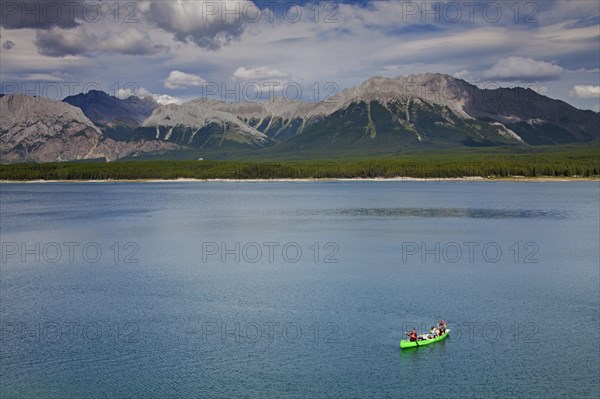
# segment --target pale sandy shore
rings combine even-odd
[[[0,180],[0,183],[21,183],[25,184],[46,183],[163,183],[198,182],[227,182],[236,183],[283,182],[344,182],[348,181],[357,182],[566,182],[589,181],[600,181],[599,177],[530,177],[516,176],[508,178],[486,178],[478,176],[470,176],[472,177],[452,178],[423,178],[405,177],[383,178],[305,178],[294,179],[292,178],[266,179],[201,179],[189,178],[167,179],[114,179],[92,180]]]

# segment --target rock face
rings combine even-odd
[[[334,102],[314,102],[292,101],[281,98],[276,98],[271,101],[263,102],[251,102],[229,103],[217,101],[195,101],[191,103],[197,107],[231,114],[248,126],[264,134],[275,142],[283,141],[303,132],[305,128],[319,121],[324,117],[334,112],[337,106]]]
[[[586,138],[579,133],[590,130],[596,133],[591,124],[598,121],[598,115],[591,111],[579,110],[562,101],[550,99],[529,89],[513,88],[481,89],[463,80],[439,73],[425,73],[405,77],[401,76],[394,78],[373,77],[357,87],[343,91],[334,99],[339,105],[338,109],[343,108],[352,103],[362,102],[366,103],[377,102],[383,105],[393,102],[406,103],[417,99],[421,102],[446,108],[459,117],[466,119],[494,119],[498,122],[512,124],[520,122],[531,123],[532,119],[542,123],[559,125],[573,135],[575,140]]]
[[[140,98],[135,96],[131,96],[123,100],[100,91],[92,90],[91,91],[73,96],[66,97],[63,101],[69,104],[80,108],[86,116],[108,136],[119,139],[127,139],[130,131],[134,128],[138,127],[160,105],[151,97]]]
[[[176,143],[200,148],[217,150],[237,148],[242,149],[263,148],[271,143],[267,136],[241,120],[231,113],[219,110],[217,104],[213,102],[206,102],[197,100],[181,105],[170,104],[156,109],[149,118],[144,121],[141,127],[134,132],[135,137],[151,138],[172,141]]]
[[[2,117],[0,121],[0,154],[4,163],[27,160],[44,161],[102,158],[112,160],[135,154],[184,149],[196,157],[223,158],[254,152],[258,154],[302,157],[313,153],[325,157],[365,154],[394,154],[406,149],[415,149],[495,146],[556,145],[600,139],[600,114],[577,109],[562,101],[554,100],[527,89],[481,89],[463,80],[441,74],[427,73],[393,78],[373,77],[358,86],[345,90],[323,102],[290,101],[280,98],[265,102],[242,102],[234,104],[211,100],[196,100],[180,105],[173,104],[160,106],[151,98],[141,99],[133,96],[123,100],[95,91],[67,98],[62,102],[18,95],[1,97]]]
[[[43,162],[101,159],[112,161],[127,156],[133,156],[148,152],[157,152],[178,149],[178,145],[156,141],[119,142],[103,136],[101,131],[86,117],[80,109],[59,101],[17,94],[0,97],[0,158],[3,163],[28,161]]]
[[[335,153],[365,149],[397,150],[416,147],[436,147],[559,144],[599,139],[599,117],[597,113],[579,110],[561,101],[554,100],[523,88],[486,90],[447,75],[427,73],[394,78],[374,77],[357,86],[343,91],[324,102],[289,101],[280,98],[267,102],[242,102],[234,104],[208,100],[198,100],[179,106],[169,106],[168,111],[160,107],[142,126],[155,128],[156,137],[194,145],[200,126],[234,126],[237,130],[256,136],[256,131],[263,133],[275,144],[268,152],[291,152],[314,151]],[[203,122],[194,124],[190,120],[191,115],[201,116]],[[232,121],[228,115],[234,115],[238,122]]]

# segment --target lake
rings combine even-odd
[[[2,398],[214,397],[365,398],[429,397],[597,397],[599,391],[600,307],[600,195],[599,182],[270,182],[250,183],[212,182],[0,184],[1,267],[0,272],[0,390]],[[421,348],[399,350],[399,339],[414,325],[422,331],[445,318],[451,331],[448,340]]]

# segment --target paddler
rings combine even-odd
[[[433,325],[430,329],[430,339],[435,338],[436,336],[436,330],[434,326]]]
[[[409,340],[412,341],[410,342],[417,341],[417,332],[415,328],[413,328],[412,332],[410,334],[406,332],[404,332],[405,334],[409,336]]]

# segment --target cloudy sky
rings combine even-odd
[[[229,101],[250,100],[286,89],[287,98],[321,99],[377,75],[390,77],[425,72],[441,72],[487,87],[526,86],[579,107],[600,111],[600,1],[441,1],[437,2],[383,1],[306,2],[233,0],[223,1],[88,1],[14,1],[2,0],[0,21],[0,77],[3,93],[22,92],[56,98],[97,88],[122,97],[132,94],[152,95],[161,102],[179,102],[199,97],[210,97]]]

